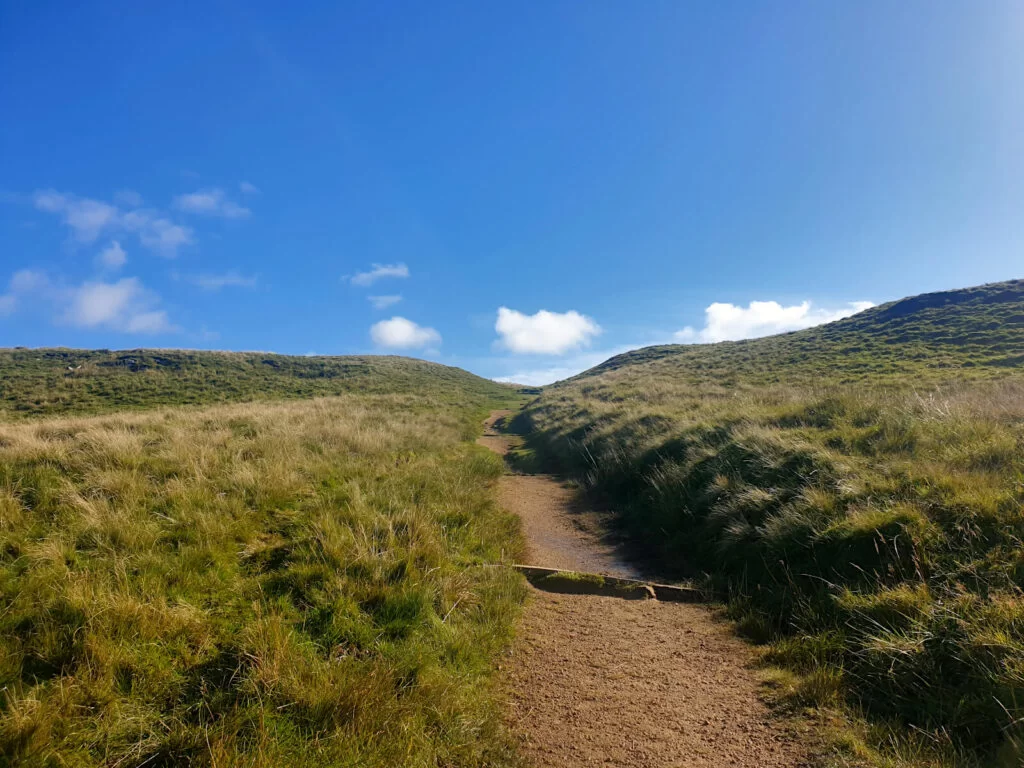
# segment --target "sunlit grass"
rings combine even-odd
[[[521,597],[519,581],[499,569],[476,567],[516,553],[519,537],[515,520],[495,507],[488,483],[502,471],[498,458],[466,441],[476,426],[482,400],[457,410],[427,396],[359,396],[0,424],[0,762],[22,765],[421,765],[495,765],[511,761],[489,683],[494,656],[506,640]]]
[[[812,331],[735,344],[641,350],[605,364],[589,374],[546,390],[527,412],[535,432],[528,442],[592,490],[609,498],[623,526],[671,573],[709,576],[728,596],[741,633],[770,646],[770,660],[800,673],[790,688],[796,701],[829,707],[839,702],[867,718],[864,746],[879,763],[995,765],[1021,759],[1024,678],[1024,383],[1019,360],[1024,344],[1024,282],[972,289],[969,301],[988,295],[993,304],[947,306],[925,297]]]
[[[156,407],[303,398],[344,394],[427,394],[457,409],[467,399],[511,397],[513,389],[455,368],[421,360],[391,356],[291,356],[268,353],[173,350],[128,350],[124,351],[14,348],[0,350],[0,412],[18,416],[96,413]]]

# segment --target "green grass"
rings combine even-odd
[[[923,295],[881,305],[835,323],[767,338],[706,345],[674,345],[649,347],[616,356],[575,378],[580,381],[623,368],[635,375],[671,376],[684,371],[689,381],[729,386],[734,383],[782,384],[813,383],[821,377],[829,383],[885,385],[893,377],[915,376],[919,383],[942,383],[954,378],[1001,378],[1024,365],[1024,279],[964,289]]]
[[[526,411],[535,433],[527,440],[593,492],[609,497],[622,525],[671,575],[706,575],[730,597],[730,609],[744,635],[769,644],[771,660],[799,672],[798,701],[828,707],[840,703],[866,718],[867,752],[878,765],[1011,765],[1024,757],[1024,600],[1024,280],[902,300],[827,326],[766,339],[711,345],[650,348],[620,356],[565,383],[548,388]]]
[[[397,378],[425,372],[417,394],[349,394],[331,398],[163,409],[93,416],[7,420],[0,429],[0,764],[25,766],[176,765],[209,766],[486,766],[514,764],[515,754],[501,728],[500,706],[491,681],[496,656],[507,641],[522,598],[522,580],[503,569],[479,567],[518,554],[518,521],[496,508],[489,483],[503,471],[499,458],[471,443],[495,389],[436,365],[367,360],[367,366],[408,366]],[[101,371],[34,405],[43,410],[107,410],[117,405],[148,406],[172,397],[177,382],[193,401],[268,395],[284,384],[254,356],[200,356],[219,373],[208,378],[191,371]],[[267,393],[243,377],[230,392],[215,391],[217,378],[243,361],[269,378]],[[28,392],[52,373],[37,359],[12,378],[5,378],[5,393]],[[353,385],[312,379],[310,388]],[[385,382],[363,380],[359,387],[383,389]]]
[[[86,350],[17,348],[0,350],[0,413],[22,416],[98,413],[140,408],[302,398],[350,393],[369,394],[426,393],[456,408],[466,395],[503,401],[515,397],[515,389],[482,378],[462,370],[420,360],[391,356],[307,357],[254,353],[160,350],[90,351]]]

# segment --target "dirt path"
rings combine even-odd
[[[532,590],[517,643],[512,652],[508,680],[512,701],[509,724],[520,737],[523,754],[536,767],[617,766],[624,768],[717,768],[724,765],[745,768],[788,768],[806,765],[805,752],[790,733],[778,726],[758,697],[758,680],[748,667],[753,652],[700,606],[583,595],[555,594]],[[589,517],[572,507],[572,493],[552,477],[506,475],[500,483],[501,504],[522,518],[532,560],[528,564],[628,576],[636,575],[585,522]],[[493,422],[506,412],[495,412],[488,421],[486,433],[478,442],[504,455],[510,441],[492,429]]]
[[[573,506],[573,491],[552,477],[545,475],[506,475],[499,480],[499,499],[504,508],[516,512],[523,520],[527,536],[527,564],[631,578],[638,578],[640,574],[617,556],[614,547],[601,539],[596,516]],[[495,411],[485,423],[485,433],[477,442],[502,455],[508,452],[511,440],[494,429],[493,423],[508,411]]]

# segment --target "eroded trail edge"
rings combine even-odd
[[[698,605],[586,595],[554,594],[533,589],[506,674],[511,702],[508,724],[519,737],[524,755],[536,767],[602,766],[687,768],[729,766],[769,768],[806,765],[806,751],[790,728],[781,728],[758,697],[758,681],[749,667],[752,651]],[[576,507],[571,490],[549,475],[508,475],[500,479],[499,492],[502,506],[521,517],[532,565],[628,577],[637,575],[602,538],[589,513]],[[494,429],[494,423],[509,412],[492,412],[480,443],[503,455],[511,440]]]

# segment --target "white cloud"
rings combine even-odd
[[[124,312],[128,304],[141,288],[136,278],[126,278],[114,283],[86,283],[72,293],[72,304],[66,315],[69,321],[76,325],[87,327],[94,327],[112,321]]]
[[[124,330],[129,333],[133,333],[154,334],[174,330],[168,321],[167,312],[160,310],[143,312],[129,316],[125,325]]]
[[[226,218],[243,218],[248,217],[251,213],[250,209],[230,201],[225,201],[222,205],[220,211],[220,215]]]
[[[123,189],[116,192],[114,197],[115,202],[130,208],[138,208],[142,206],[144,201],[140,193],[130,189]]]
[[[96,200],[76,197],[51,190],[44,190],[35,192],[34,199],[36,207],[40,210],[60,215],[65,223],[72,231],[75,238],[80,242],[87,243],[95,241],[104,230],[117,225],[119,211],[115,206]]]
[[[247,181],[243,181],[239,183],[239,187],[240,191],[244,194],[251,195],[260,193],[260,189],[253,184]]]
[[[126,263],[127,257],[125,252],[118,241],[115,240],[99,254],[98,259],[102,266],[112,269],[117,269],[121,267]]]
[[[35,292],[45,291],[49,286],[49,280],[45,273],[35,270],[23,269],[13,274],[8,284],[8,293],[0,295],[0,315],[9,315],[15,312],[22,298]]]
[[[376,323],[370,328],[370,335],[375,344],[383,347],[401,349],[423,348],[441,343],[441,336],[435,329],[421,326],[405,318],[396,316],[390,319]]]
[[[248,217],[252,211],[227,199],[223,190],[218,188],[212,188],[176,196],[173,200],[173,207],[184,212],[235,219]]]
[[[217,291],[226,287],[255,287],[258,278],[254,275],[250,276],[243,275],[234,269],[224,273],[216,274],[205,273],[186,277],[185,279],[207,291]]]
[[[18,295],[22,295],[45,290],[50,284],[49,278],[42,271],[29,269],[23,269],[14,273],[9,283],[9,289],[11,293]]]
[[[39,190],[34,195],[34,203],[37,209],[58,215],[66,226],[71,230],[73,238],[80,243],[93,243],[103,234],[122,232],[135,234],[143,246],[170,257],[176,256],[178,247],[190,244],[194,241],[191,228],[176,224],[157,211],[145,209],[139,209],[124,211],[116,206],[101,201],[49,190]]]
[[[373,308],[379,310],[389,307],[402,301],[402,295],[372,295],[367,297],[368,301],[372,304]]]
[[[660,334],[642,342],[595,350],[580,351],[547,364],[539,355],[533,358],[509,357],[482,361],[480,366],[501,371],[500,375],[494,376],[496,381],[534,386],[546,385],[569,378],[602,363],[610,358],[645,346],[675,342],[710,342],[724,339],[718,337],[745,338],[745,334],[759,334],[776,333],[840,319],[873,306],[870,302],[853,302],[839,309],[819,309],[807,302],[791,307],[783,307],[774,302],[753,302],[747,308],[718,303],[707,308],[707,323],[702,330],[687,328],[674,334],[672,340]]]
[[[127,230],[137,233],[141,244],[166,256],[175,257],[179,247],[193,243],[193,230],[188,227],[176,224],[150,211],[133,211],[124,216],[124,225]]]
[[[494,377],[495,381],[533,386],[546,385],[572,377],[601,363],[617,355],[640,348],[646,344],[632,344],[597,350],[581,352],[562,359],[553,365],[545,365],[538,359],[538,367],[522,367],[522,358],[507,358],[497,362],[503,367],[514,366],[509,374]]]
[[[716,301],[705,309],[705,327],[699,331],[687,326],[674,334],[674,340],[686,343],[705,343],[761,337],[806,328],[841,319],[874,306],[872,302],[864,301],[852,302],[845,307],[837,309],[814,308],[810,301],[785,307],[774,301],[753,301],[746,307]]]
[[[589,344],[591,340],[602,332],[600,326],[592,319],[573,310],[563,313],[540,310],[532,316],[502,306],[498,311],[495,329],[500,337],[499,346],[518,354],[531,354],[559,355]]]
[[[408,267],[403,263],[383,265],[374,263],[370,271],[357,273],[350,278],[350,282],[355,285],[366,286],[371,285],[378,280],[384,278],[408,278],[410,274]]]
[[[9,282],[8,292],[0,297],[0,312],[8,314],[16,310],[23,299],[29,299],[32,307],[48,307],[55,311],[55,321],[84,328],[102,328],[129,333],[151,333],[170,332],[178,330],[169,321],[166,311],[159,308],[159,296],[145,288],[137,278],[124,278],[112,283],[96,279],[74,287],[52,280],[44,273],[38,270],[24,269],[14,273]]]
[[[510,375],[496,377],[494,380],[502,383],[517,384],[528,386],[543,386],[567,379],[593,366],[554,366],[546,368],[520,370]]]
[[[137,278],[124,278],[114,283],[98,282],[87,282],[67,292],[68,305],[62,317],[64,322],[83,328],[103,328],[130,333],[144,333],[148,334],[173,331],[166,312],[153,308],[158,300],[153,294],[145,289]]]

